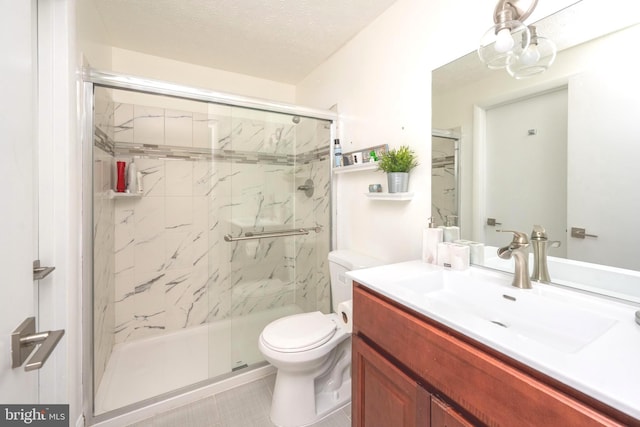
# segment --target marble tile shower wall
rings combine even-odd
[[[194,113],[116,103],[114,131],[116,146],[129,147],[150,144],[160,146],[203,148],[232,155],[236,152],[264,154],[234,162],[208,159],[188,160],[135,156],[136,166],[143,176],[143,197],[136,199],[117,199],[115,203],[115,342],[119,343],[218,320],[296,303],[302,310],[329,309],[327,254],[329,245],[329,209],[328,202],[329,180],[328,160],[316,160],[300,167],[266,160],[272,154],[294,154],[298,143],[306,151],[329,146],[329,132],[325,129],[321,138],[312,135],[316,130],[316,120],[302,121],[297,129],[293,123],[274,122],[257,116],[268,113],[245,112],[242,117],[232,118],[231,107],[215,107],[213,113]],[[249,230],[278,229],[324,225],[323,235],[226,243],[222,237],[228,233],[236,235]],[[316,194],[310,199],[295,190],[306,178],[316,176]]]
[[[433,222],[438,225],[445,225],[448,216],[457,215],[457,188],[455,167],[454,160],[455,153],[454,144],[451,140],[440,138],[433,138],[432,147],[433,156],[432,169],[432,212]]]
[[[295,281],[297,285],[296,302],[304,311],[312,311],[319,310],[326,313],[331,311],[330,281],[327,255],[330,250],[330,220],[331,216],[330,195],[331,186],[330,177],[331,168],[328,148],[331,144],[330,131],[326,122],[318,121],[303,121],[299,123],[296,134],[296,143],[298,152],[307,153],[324,149],[325,154],[321,161],[300,162],[295,172],[296,179],[295,187],[302,185],[308,178],[314,182],[314,193],[309,199],[303,191],[295,190],[295,204],[296,208],[295,227],[307,227],[314,224],[319,224],[324,226],[322,233],[318,234],[313,233],[297,239],[295,250],[296,276]]]
[[[94,321],[94,385],[96,389],[100,383],[114,344],[114,336],[113,327],[115,320],[114,297],[115,293],[114,228],[114,202],[109,197],[109,191],[112,187],[113,178],[112,174],[113,166],[113,148],[105,144],[97,144],[94,149],[93,182],[93,204],[94,208],[93,221],[94,245],[94,286],[93,299]],[[108,90],[100,88],[95,91],[95,103],[94,125],[104,133],[109,138],[113,138],[113,117],[114,105]]]

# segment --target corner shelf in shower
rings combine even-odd
[[[141,198],[143,194],[139,193],[126,193],[116,192],[113,190],[109,190],[108,197],[109,195],[109,199],[113,199],[128,198],[134,199]]]
[[[400,193],[364,193],[367,198],[374,200],[400,201],[408,201],[412,199],[415,193],[411,192],[402,192]]]
[[[357,172],[369,170],[374,170],[378,168],[378,163],[364,163],[364,164],[344,166],[335,168],[333,168],[333,174],[339,174],[353,172]]]

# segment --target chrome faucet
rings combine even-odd
[[[545,229],[539,225],[534,225],[531,235],[531,241],[534,258],[533,272],[531,278],[531,280],[537,281],[543,283],[550,283],[551,281],[548,270],[547,259],[547,249],[553,247],[560,247],[561,243],[560,241],[549,241]]]
[[[505,259],[509,259],[513,257],[515,261],[515,266],[514,277],[512,282],[512,286],[523,289],[530,289],[532,288],[529,276],[528,267],[529,250],[528,252],[529,242],[527,234],[521,232],[509,230],[495,230],[502,232],[509,232],[513,233],[513,240],[509,245],[498,249],[497,253],[500,258]]]

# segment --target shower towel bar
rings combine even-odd
[[[282,237],[300,235],[306,235],[313,231],[317,233],[323,230],[321,226],[315,226],[317,227],[306,228],[302,228],[287,230],[270,231],[260,232],[247,232],[242,236],[235,237],[229,234],[224,235],[224,240],[228,242],[246,240],[267,238]]]

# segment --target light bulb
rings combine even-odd
[[[494,47],[496,51],[502,53],[510,51],[514,45],[514,41],[509,28],[505,28],[500,30],[497,34],[495,43],[495,47]]]
[[[520,62],[524,65],[528,66],[536,64],[540,60],[541,56],[540,52],[536,44],[531,44],[520,56]]]

